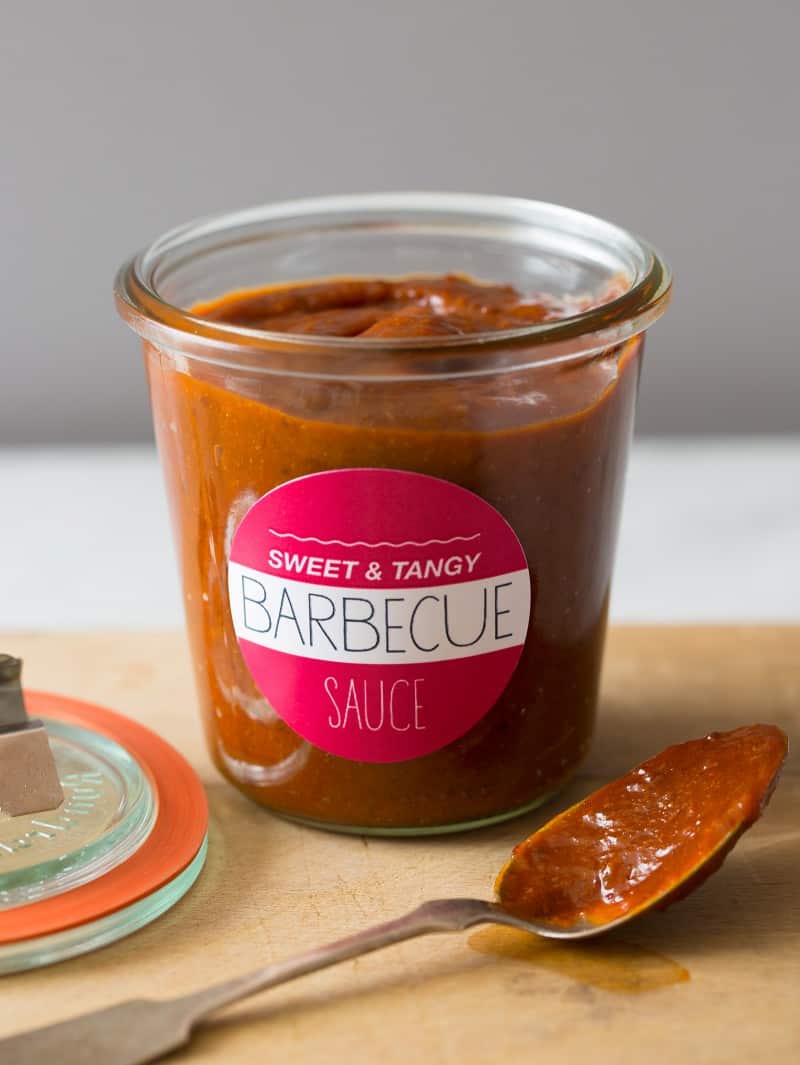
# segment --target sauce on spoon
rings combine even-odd
[[[773,725],[752,725],[672,746],[566,810],[514,848],[511,858],[497,878],[495,890],[501,908],[521,918],[566,928],[607,925],[655,906],[661,908],[688,894],[720,866],[742,833],[759,818],[774,788],[789,745],[785,734]]]

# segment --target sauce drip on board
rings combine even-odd
[[[583,922],[598,926],[631,915],[656,903],[661,908],[688,894],[719,867],[742,833],[758,820],[773,791],[788,748],[786,735],[775,726],[758,724],[671,746],[562,813],[515,847],[494,888],[502,908],[523,918],[569,928]]]
[[[476,952],[528,965],[564,976],[581,984],[615,993],[639,994],[688,981],[691,973],[683,966],[659,952],[619,940],[608,940],[567,943],[534,936],[522,930],[499,926],[491,926],[472,933],[467,944]]]

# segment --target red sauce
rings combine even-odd
[[[261,291],[236,293],[195,308],[195,313],[207,319],[276,332],[304,335],[375,338],[403,338],[465,335],[514,329],[563,318],[581,308],[541,295],[525,299],[512,285],[481,284],[455,274],[441,277],[413,277],[394,280],[353,278],[331,279],[309,284],[277,286]]]
[[[424,374],[404,374],[400,356],[397,376],[332,380],[275,375],[233,375],[200,361],[184,372],[154,347],[146,345],[152,400],[181,558],[188,621],[203,714],[212,755],[220,770],[252,798],[282,812],[320,823],[392,829],[472,823],[526,807],[550,794],[571,774],[588,749],[596,703],[615,537],[643,340],[637,336],[623,345],[574,361],[488,375],[425,379]],[[496,508],[514,529],[529,562],[535,602],[520,661],[503,694],[480,722],[447,747],[416,759],[384,764],[350,761],[309,746],[266,706],[240,655],[228,605],[226,558],[230,534],[254,500],[289,480],[320,471],[359,467],[382,467],[429,474],[467,488]],[[369,360],[388,356],[357,339],[460,336],[504,330],[567,316],[582,308],[542,296],[525,297],[509,285],[484,285],[451,275],[400,279],[336,279],[229,294],[194,309],[196,315],[258,330],[356,338],[346,357]]]
[[[687,894],[718,868],[742,833],[759,818],[776,784],[788,747],[786,735],[774,725],[754,725],[669,747],[561,814],[515,848],[495,887],[502,908],[522,917],[567,927],[582,922],[601,925],[630,914],[658,899],[661,907]]]

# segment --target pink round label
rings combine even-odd
[[[474,493],[441,479],[410,472],[381,469],[344,469],[310,475],[285,483],[259,499],[246,514],[233,537],[228,564],[231,616],[244,658],[257,685],[276,712],[294,731],[324,751],[355,761],[392,762],[416,758],[439,749],[466,733],[489,711],[506,686],[519,660],[529,623],[531,587],[525,552],[511,527],[494,508]]]

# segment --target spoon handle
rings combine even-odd
[[[473,925],[498,920],[497,910],[488,902],[475,899],[441,899],[427,902],[402,917],[370,927],[352,935],[317,948],[282,962],[261,968],[239,977],[213,985],[203,990],[171,1001],[174,1007],[185,1007],[185,1016],[192,1027],[209,1013],[255,993],[336,964],[427,933],[462,930]]]
[[[294,958],[212,986],[196,993],[171,999],[151,1000],[131,1000],[31,1031],[0,1039],[0,1062],[16,1065],[92,1065],[140,1065],[157,1060],[187,1044],[196,1025],[213,1011],[259,991],[340,962],[422,934],[458,930],[486,922],[517,923],[516,919],[504,914],[490,903],[472,899],[453,899],[428,902],[401,918],[381,924]]]

